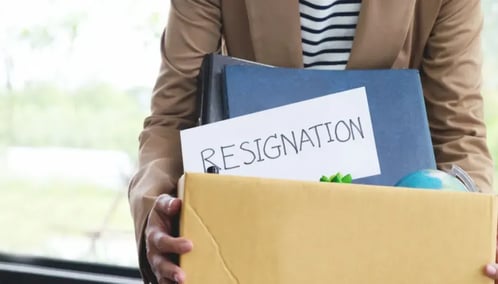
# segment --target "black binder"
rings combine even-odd
[[[227,103],[224,97],[224,92],[223,88],[224,84],[223,75],[225,66],[234,65],[249,65],[268,66],[261,64],[237,58],[216,54],[208,54],[203,59],[198,78],[198,92],[200,96],[200,110],[199,125],[202,125],[226,119],[228,118]]]

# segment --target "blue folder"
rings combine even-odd
[[[422,169],[435,169],[436,165],[419,74],[417,70],[340,70],[342,71],[279,68],[272,68],[257,66],[225,66],[223,77],[223,96],[225,108],[225,116],[231,118],[288,104],[355,88],[366,87],[367,96],[380,165],[381,174],[353,180],[358,183],[392,186],[401,178],[407,174]],[[335,173],[316,173],[318,175]]]

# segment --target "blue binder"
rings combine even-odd
[[[380,175],[353,180],[357,183],[384,185],[392,186],[403,176],[414,171],[422,169],[435,169],[436,165],[419,75],[417,70],[347,70],[343,71],[321,70],[278,68],[272,68],[257,66],[225,66],[223,79],[224,83],[223,93],[226,116],[230,118],[338,92],[360,87],[365,87],[370,111],[381,171]],[[316,173],[319,175],[328,173]]]

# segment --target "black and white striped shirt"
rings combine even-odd
[[[361,0],[299,0],[300,6],[301,30],[304,67],[307,68],[340,70],[345,68],[348,61],[352,46],[357,23],[361,4]]]

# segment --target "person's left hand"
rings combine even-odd
[[[485,274],[490,278],[495,280],[495,284],[498,284],[498,265],[497,263],[493,263],[491,264],[487,264],[485,268]]]
[[[495,284],[498,284],[498,263],[493,263],[491,264],[487,264],[485,267],[485,274],[490,278],[495,280]],[[495,254],[496,254],[495,258],[495,262],[498,261],[498,235],[497,237],[497,246]]]

